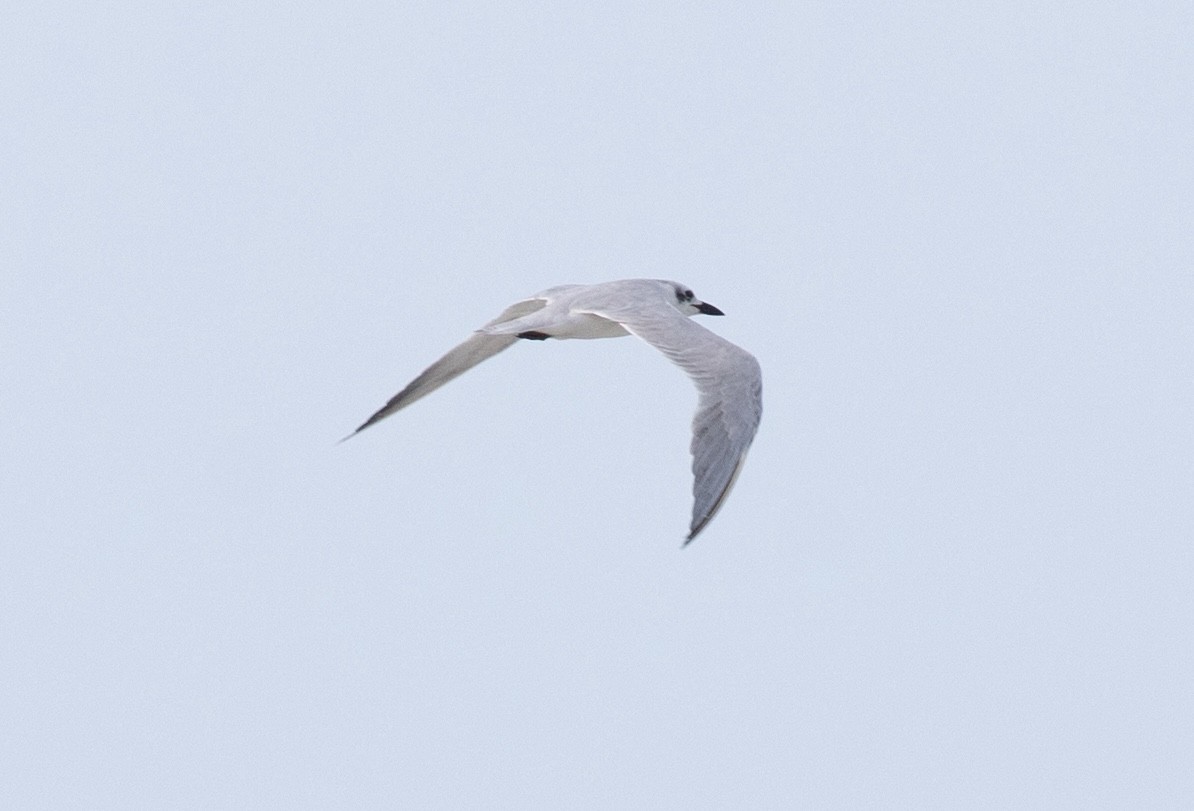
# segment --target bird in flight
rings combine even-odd
[[[632,279],[588,285],[566,285],[554,287],[515,303],[421,373],[346,439],[415,402],[478,364],[522,340],[613,338],[632,334],[652,345],[690,376],[699,393],[691,443],[694,505],[685,546],[702,531],[725,501],[738,476],[761,419],[761,369],[753,355],[689,319],[696,314],[724,316],[719,308],[697,299],[690,287],[668,280]]]

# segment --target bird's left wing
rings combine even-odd
[[[514,344],[519,339],[514,335],[492,335],[479,330],[426,369],[355,430],[351,436],[400,410],[444,385],[470,369]],[[515,303],[481,328],[485,329],[539,310],[545,306],[546,300],[540,297],[533,297]]]

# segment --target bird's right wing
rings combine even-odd
[[[754,356],[731,342],[706,329],[665,302],[657,305],[637,303],[621,307],[593,308],[588,311],[619,323],[631,333],[652,345],[688,374],[698,390],[699,400],[692,426],[693,435],[691,444],[694,500],[689,534],[685,543],[691,542],[717,513],[734,485],[761,420],[762,406],[762,377],[759,365]]]
[[[491,335],[478,330],[468,339],[450,351],[426,369],[355,430],[351,436],[400,410],[449,382],[475,366],[509,347],[519,339],[514,335]],[[482,330],[531,313],[543,308],[546,304],[546,300],[538,296],[512,304],[496,318],[484,325]]]

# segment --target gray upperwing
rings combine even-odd
[[[622,324],[628,331],[652,345],[687,373],[698,390],[699,400],[692,427],[693,512],[686,544],[695,538],[720,509],[737,479],[761,419],[762,405],[762,375],[758,362],[750,353],[698,324],[666,304],[662,306],[628,308],[622,311],[604,310],[600,314]]]
[[[355,430],[351,436],[400,410],[449,382],[475,366],[509,347],[519,339],[513,335],[491,335],[478,331],[446,354],[426,369]],[[515,303],[506,309],[501,315],[484,325],[483,329],[529,314],[544,307],[546,302],[538,297]]]

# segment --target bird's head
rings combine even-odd
[[[696,298],[692,289],[680,283],[668,282],[674,294],[673,305],[682,313],[687,316],[699,314],[720,316],[724,315],[723,311],[713,305]]]

